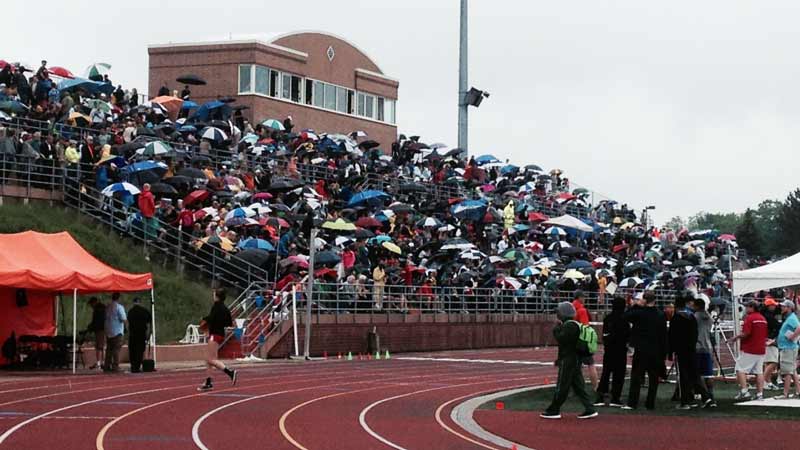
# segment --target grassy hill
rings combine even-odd
[[[51,205],[46,202],[31,202],[28,206],[21,203],[6,203],[0,207],[0,233],[11,233],[33,230],[43,232],[56,232],[67,231],[88,251],[110,266],[133,273],[152,272],[154,276],[157,326],[157,338],[160,343],[173,342],[183,337],[187,323],[198,323],[199,318],[207,314],[211,304],[209,287],[186,279],[174,270],[146,260],[141,248],[124,239],[75,212],[57,204]],[[59,332],[71,333],[72,299],[64,295],[63,303],[65,324],[59,319]],[[90,309],[86,303],[87,297],[79,297],[78,318],[78,329],[84,329],[90,318]],[[131,299],[136,295],[142,296],[143,304],[149,304],[149,293],[123,294],[123,305],[127,308],[132,304]],[[110,294],[97,295],[107,302]]]

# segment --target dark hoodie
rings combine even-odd
[[[616,298],[613,303],[611,313],[604,318],[603,323],[603,344],[606,351],[613,349],[622,349],[626,350],[630,335],[630,325],[624,316],[625,308],[625,300],[621,298],[618,302]]]

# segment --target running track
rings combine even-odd
[[[521,386],[540,385],[555,378],[553,349],[517,349],[398,355],[387,361],[324,361],[305,363],[272,363],[241,368],[239,385],[232,387],[218,376],[215,391],[200,394],[195,388],[205,375],[203,371],[180,371],[141,375],[114,375],[11,377],[0,378],[0,449],[30,450],[56,448],[68,450],[253,449],[495,449],[499,447],[471,436],[450,420],[450,410],[463,400],[479,394]]]

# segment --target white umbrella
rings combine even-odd
[[[545,234],[547,234],[553,236],[566,236],[566,233],[567,234],[565,230],[559,227],[555,226],[551,226],[545,230]]]
[[[111,197],[117,192],[126,192],[132,195],[136,195],[140,193],[139,188],[132,184],[125,182],[111,184],[103,189],[101,193],[106,196]]]

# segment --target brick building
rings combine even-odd
[[[318,132],[345,133],[361,129],[387,149],[397,136],[396,109],[399,81],[384,74],[374,61],[356,46],[342,38],[321,32],[298,32],[283,35],[267,41],[255,40],[235,40],[214,42],[153,45],[149,47],[149,96],[154,96],[163,84],[173,90],[180,90],[184,87],[174,80],[184,74],[197,74],[209,83],[204,86],[191,86],[192,100],[202,103],[220,97],[236,97],[235,105],[249,106],[243,113],[254,124],[269,118],[282,120],[291,114],[297,129],[311,128]]]

